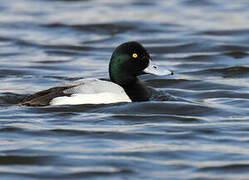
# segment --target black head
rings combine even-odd
[[[136,76],[143,74],[145,74],[144,70],[148,67],[150,60],[150,56],[144,47],[140,44],[137,42],[133,41],[131,42],[127,42],[122,44],[115,49],[112,55],[109,66],[109,71],[110,79],[114,82],[122,86],[124,86],[137,80]]]

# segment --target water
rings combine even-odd
[[[201,1],[185,0],[150,1],[134,0],[87,0],[7,0],[0,3],[0,153],[0,170],[1,180],[60,179],[118,179],[123,180],[132,179],[183,180],[216,179],[237,180],[248,179],[249,175],[249,83],[248,79],[249,75],[249,2],[245,0],[205,0]],[[146,102],[99,105],[49,107],[25,107],[16,105],[23,96],[63,83],[81,78],[108,78],[107,68],[112,51],[119,44],[133,40],[139,41],[148,49],[156,63],[174,71],[175,75],[171,77],[156,77],[147,75],[140,78],[162,95],[156,100]],[[172,97],[167,100],[161,97]]]

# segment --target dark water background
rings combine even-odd
[[[1,0],[0,8],[0,180],[59,179],[106,179],[111,180],[158,179],[162,180],[185,179],[198,180],[209,179],[244,180],[249,178],[249,66],[249,0],[164,0],[112,0]],[[175,75],[171,77],[156,77],[148,75],[140,78],[148,85],[152,87],[163,96],[172,97],[169,101],[156,101],[102,105],[47,107],[21,107],[16,104],[25,95],[69,81],[81,78],[90,78],[108,77],[107,69],[110,56],[114,48],[121,43],[132,40],[140,41],[148,49],[156,63],[174,71]]]

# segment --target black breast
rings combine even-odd
[[[133,102],[140,101],[148,101],[151,96],[151,90],[148,88],[142,83],[138,80],[138,81],[135,82],[137,83],[133,83],[127,86],[123,87],[126,93],[130,98]]]

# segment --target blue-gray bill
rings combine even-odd
[[[172,71],[162,68],[155,64],[151,61],[150,60],[148,67],[144,69],[145,74],[146,73],[155,75],[160,76],[173,75],[173,71]]]

